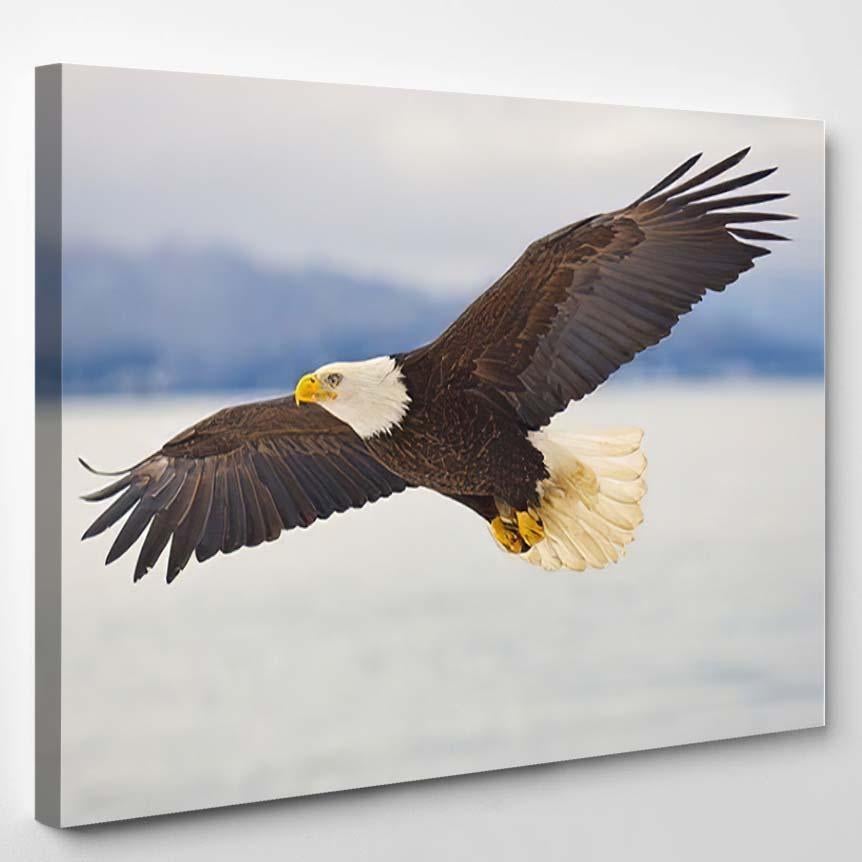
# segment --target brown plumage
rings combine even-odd
[[[108,553],[106,564],[125,553],[149,525],[133,575],[137,581],[152,567],[172,537],[166,578],[170,583],[187,564],[193,552],[201,563],[220,551],[224,553],[278,538],[282,530],[308,526],[318,520],[405,489],[408,484],[372,458],[361,439],[346,425],[315,405],[299,408],[291,397],[226,408],[176,436],[155,453],[105,488],[83,498],[97,502],[122,493],[92,524],[82,538],[98,535],[132,510]]]
[[[539,428],[571,401],[582,398],[643,349],[667,337],[676,321],[710,290],[721,291],[769,250],[737,239],[774,240],[783,236],[734,227],[738,223],[790,219],[787,215],[759,212],[727,212],[723,210],[785,198],[785,192],[713,199],[717,195],[751,184],[773,173],[774,167],[710,186],[702,185],[739,163],[748,152],[746,148],[678,186],[666,189],[692,166],[699,156],[688,160],[628,207],[578,222],[538,240],[433,343],[407,357],[404,368],[417,370],[417,378],[431,375],[460,378],[488,399],[512,407],[526,427]]]
[[[469,506],[489,522],[498,514],[511,519],[513,511],[531,511],[539,521],[544,484],[553,478],[548,451],[532,436],[570,402],[588,394],[644,349],[666,337],[679,319],[710,290],[721,291],[769,251],[755,242],[781,240],[785,237],[740,225],[792,216],[738,208],[769,202],[787,196],[781,192],[720,197],[768,177],[774,168],[709,184],[744,159],[747,149],[676,185],[700,157],[692,157],[627,207],[565,227],[533,243],[496,283],[431,344],[391,358],[409,396],[404,414],[380,432],[359,434],[326,410],[337,408],[324,402],[298,406],[291,397],[225,409],[170,440],[155,454],[85,500],[102,500],[120,494],[84,534],[86,539],[129,515],[109,552],[107,563],[122,555],[149,526],[134,572],[135,579],[144,576],[171,541],[167,574],[170,583],[194,553],[199,561],[276,538],[283,531],[359,506],[408,487],[424,485]],[[586,538],[571,538],[580,555],[591,566],[617,559],[616,553],[631,537],[607,539],[600,524],[584,527]],[[638,505],[617,492],[617,507]],[[621,528],[611,512],[607,534]],[[567,562],[563,548],[556,556],[572,569],[580,566]],[[595,488],[605,481],[595,468]]]

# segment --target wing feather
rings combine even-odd
[[[111,503],[91,525],[84,534],[82,538],[90,538],[99,534],[122,518],[141,498],[144,489],[139,485],[134,485],[126,488],[123,494]]]
[[[237,470],[238,479],[243,497],[246,522],[245,545],[253,548],[266,540],[265,520],[259,497],[254,483],[251,479],[247,465],[240,463]]]
[[[405,489],[408,484],[377,461],[359,437],[348,426],[315,405],[296,406],[292,396],[224,409],[177,435],[151,457],[132,467],[109,485],[85,496],[86,500],[98,502],[116,497],[85,532],[83,538],[94,537],[125,518],[106,558],[109,564],[127,552],[146,531],[132,575],[138,581],[153,567],[168,546],[167,581],[172,583],[194,554],[200,563],[220,552],[225,554],[276,539],[283,530],[309,526],[316,521]]]
[[[214,463],[211,458],[202,461],[196,473],[196,484],[194,493],[187,512],[177,526],[172,539],[167,571],[167,582],[171,583],[189,561],[193,552],[201,537],[208,518],[212,503],[214,488]]]
[[[246,517],[245,504],[239,481],[235,453],[229,459],[226,474],[227,500],[227,526],[224,545],[222,549],[226,554],[238,549],[246,544]]]
[[[195,549],[195,555],[198,562],[203,562],[212,557],[222,548],[225,531],[226,501],[227,494],[226,481],[223,459],[218,460],[213,481],[213,497],[209,513],[200,539]]]
[[[503,399],[527,428],[539,428],[571,401],[584,397],[638,353],[669,335],[675,323],[710,291],[722,291],[770,250],[744,240],[769,241],[784,237],[738,225],[793,219],[789,214],[742,209],[786,198],[786,192],[731,193],[766,179],[776,168],[762,169],[727,179],[725,175],[749,153],[748,147],[683,180],[699,157],[689,158],[626,208],[573,223],[531,244],[516,263],[463,313],[437,340],[405,357],[405,370],[415,369],[416,379],[433,379],[432,368],[445,368],[447,385],[458,385],[494,404]]]

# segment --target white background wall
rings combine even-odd
[[[705,4],[667,0],[590,4],[490,0],[415,4],[380,0],[292,3],[219,0],[67,3],[37,0],[3,10],[0,38],[0,200],[0,258],[2,265],[0,519],[3,558],[0,608],[0,859],[61,859],[408,858],[522,859],[526,858],[769,859],[856,858],[862,743],[859,678],[861,573],[853,555],[862,515],[860,461],[854,445],[861,435],[862,405],[857,382],[862,295],[854,262],[862,219],[862,110],[859,97],[858,6],[836,0]],[[32,290],[32,66],[55,61],[158,68],[824,118],[828,136],[829,468],[828,730],[732,742],[113,825],[60,833],[32,821],[33,575]]]

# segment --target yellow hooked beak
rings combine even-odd
[[[320,402],[326,400],[331,400],[337,397],[335,392],[327,388],[326,389],[315,374],[306,374],[300,379],[295,388],[294,396],[296,404]]]

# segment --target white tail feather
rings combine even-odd
[[[590,568],[601,568],[621,558],[643,518],[640,502],[646,492],[645,473],[647,460],[640,448],[643,432],[635,427],[581,434],[542,431],[530,434],[530,441],[542,452],[550,477],[539,484],[540,504],[537,513],[544,528],[545,538],[520,556],[531,563],[549,570],[564,568],[580,571]]]

